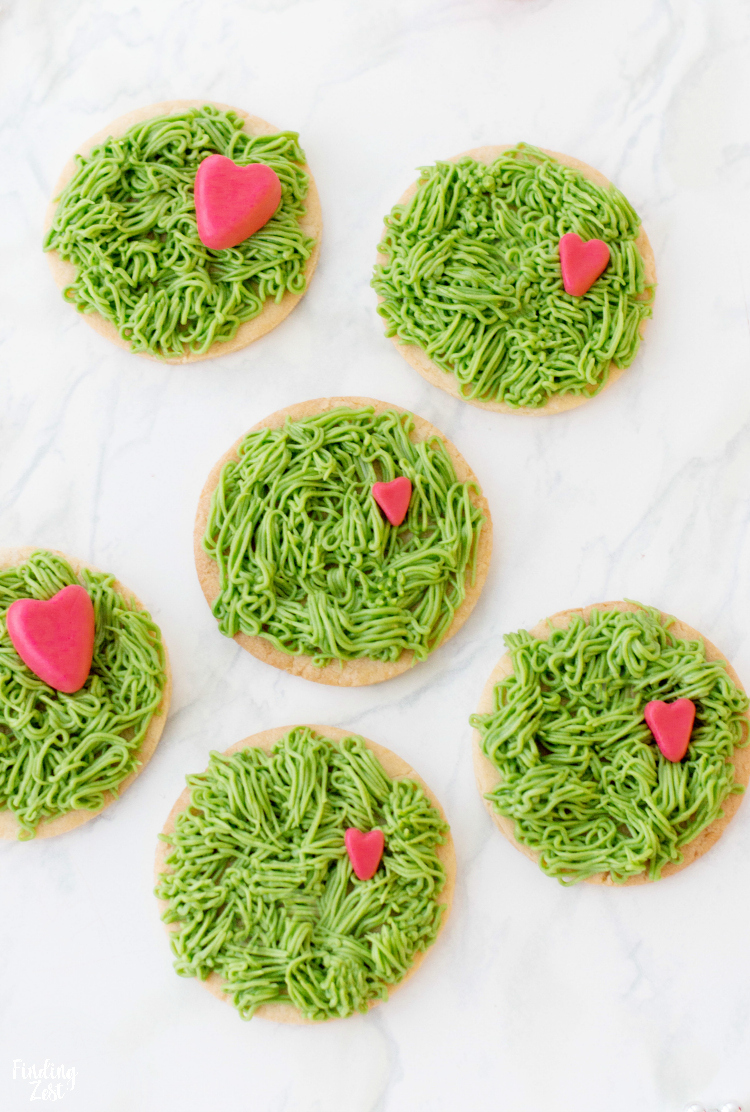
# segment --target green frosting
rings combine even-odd
[[[212,607],[222,633],[264,637],[283,653],[311,655],[316,665],[361,658],[392,663],[406,650],[422,661],[440,643],[465,595],[467,580],[473,583],[479,535],[485,518],[472,501],[473,483],[459,482],[444,444],[438,437],[414,444],[409,435],[414,423],[411,414],[342,408],[247,434],[238,450],[239,459],[225,463],[214,494],[202,546],[219,567],[220,591]],[[405,474],[414,486],[407,516],[399,528],[387,523],[372,496],[372,484]]]
[[[437,898],[445,882],[445,873],[436,851],[448,829],[421,786],[409,780],[391,780],[363,739],[350,736],[337,745],[302,726],[290,731],[269,753],[251,746],[228,757],[213,752],[206,773],[187,777],[191,804],[176,817],[174,833],[161,837],[171,845],[156,894],[168,904],[163,921],[180,925],[171,938],[177,973],[202,979],[217,972],[240,1015],[248,1020],[263,1003],[293,1004],[306,1019],[321,1020],[365,1011],[405,977],[417,954],[435,941],[443,909]],[[365,832],[377,827],[384,831],[386,849],[374,878],[361,882],[353,872],[343,841],[348,826]]]
[[[747,698],[730,679],[722,662],[707,662],[703,641],[683,641],[668,630],[673,619],[662,621],[658,610],[645,608],[633,613],[593,610],[588,621],[575,615],[566,629],[552,629],[548,640],[538,640],[524,630],[505,637],[514,673],[496,684],[493,712],[470,718],[481,734],[481,749],[501,774],[498,786],[486,797],[499,814],[514,821],[516,840],[536,852],[541,869],[568,884],[607,871],[618,884],[645,871],[651,880],[658,879],[665,864],[682,861],[681,849],[722,814],[722,805],[730,794],[744,790],[734,783],[733,752],[747,742]],[[696,703],[696,718],[687,754],[681,762],[671,762],[661,754],[644,719],[644,706],[653,699],[669,702],[685,697]]]
[[[377,310],[387,321],[386,334],[419,346],[440,369],[455,376],[463,398],[539,408],[555,396],[596,394],[607,382],[610,366],[629,367],[640,345],[639,325],[650,315],[654,287],[646,285],[643,260],[635,244],[641,221],[618,189],[601,187],[537,149],[520,143],[487,166],[468,157],[421,168],[417,191],[409,201],[392,209],[379,250],[388,260],[375,268],[372,285],[383,300]],[[563,288],[558,247],[561,236],[569,232],[606,241],[612,254],[607,268],[583,298],[567,294]]]
[[[113,590],[113,576],[84,569],[78,576],[65,559],[46,551],[37,551],[21,565],[0,569],[0,809],[13,811],[20,825],[20,839],[34,838],[37,823],[80,809],[95,810],[104,805],[106,792],[113,792],[138,766],[138,752],[151,721],[158,709],[166,682],[165,659],[160,632],[150,616]],[[13,601],[26,598],[47,600],[63,588],[73,584],[81,584],[91,596],[95,612],[96,634],[92,667],[83,689],[68,695],[49,687],[24,664],[10,641],[4,617]]]
[[[96,312],[115,325],[133,351],[168,357],[205,353],[214,342],[231,340],[241,324],[259,315],[267,298],[279,303],[287,291],[297,295],[305,290],[304,268],[316,242],[305,235],[297,221],[304,213],[309,178],[302,168],[305,158],[293,131],[254,137],[242,131],[244,120],[235,114],[208,106],[137,123],[121,138],[109,138],[86,157],[77,156],[79,168],[62,193],[45,245],[76,266],[78,274],[63,294],[82,312]],[[216,251],[204,246],[198,236],[194,200],[194,179],[201,160],[218,152],[242,166],[261,162],[271,167],[281,179],[282,199],[278,210],[262,229],[234,248]]]

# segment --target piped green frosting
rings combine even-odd
[[[109,138],[85,157],[77,155],[78,169],[61,194],[45,246],[76,266],[76,277],[63,293],[82,313],[96,312],[113,324],[133,351],[171,358],[204,354],[215,342],[232,340],[241,324],[259,316],[267,299],[279,303],[287,291],[298,295],[306,289],[305,266],[316,243],[300,228],[309,182],[296,132],[252,136],[243,130],[244,122],[236,113],[207,106],[135,123],[121,138]],[[280,178],[283,196],[277,212],[260,230],[234,248],[214,251],[204,246],[198,235],[194,199],[194,182],[199,163],[217,152],[242,166],[257,162],[270,166]]]
[[[105,803],[105,793],[114,792],[138,766],[138,752],[160,703],[167,680],[165,658],[160,632],[148,613],[114,590],[112,575],[84,569],[78,575],[63,557],[40,550],[18,565],[0,569],[0,810],[10,810],[18,820],[20,839],[34,838],[37,823],[78,810],[97,810]],[[94,606],[96,632],[92,669],[82,689],[69,695],[50,688],[26,666],[14,648],[6,629],[5,614],[14,600],[28,598],[47,600],[66,586],[80,584],[88,591]]]
[[[262,636],[284,653],[311,656],[316,665],[362,658],[393,663],[407,650],[421,661],[441,642],[473,579],[483,515],[472,499],[474,484],[459,481],[443,442],[438,437],[415,443],[409,437],[414,425],[410,414],[343,407],[247,434],[238,449],[238,459],[225,463],[215,488],[202,547],[218,565],[220,589],[212,607],[222,633]],[[390,526],[372,496],[373,483],[407,475],[414,486],[407,516],[401,527]]]
[[[744,790],[734,782],[733,753],[747,742],[747,698],[729,676],[722,661],[707,661],[703,641],[679,639],[657,610],[643,608],[633,612],[592,610],[589,620],[574,615],[566,629],[551,628],[549,638],[542,641],[523,630],[505,637],[514,672],[495,686],[493,711],[470,718],[480,734],[482,751],[499,772],[499,784],[486,796],[498,814],[513,820],[516,840],[534,851],[544,872],[567,884],[606,872],[616,884],[644,873],[654,881],[667,863],[681,863],[682,849],[722,814],[722,806],[730,794]],[[652,700],[672,701],[684,697],[695,702],[696,716],[687,755],[678,763],[662,756],[644,719],[645,704]]]
[[[361,738],[349,737],[336,744],[305,727],[294,728],[269,753],[258,747],[247,747],[227,757],[213,752],[206,773],[187,777],[191,804],[177,815],[173,832],[162,837],[170,845],[156,894],[168,904],[163,919],[179,928],[170,936],[178,974],[205,979],[214,972],[222,978],[224,990],[245,1020],[265,1003],[292,1004],[309,1020],[322,1020],[365,1011],[405,977],[417,955],[435,941],[444,909],[438,899],[446,877],[436,849],[445,841],[447,826],[418,783],[389,777]],[[343,839],[348,826],[366,832],[378,826],[385,833],[385,852],[372,879],[361,882],[352,870]]]
[[[488,165],[468,157],[421,168],[416,194],[390,211],[379,251],[387,258],[375,267],[372,285],[382,299],[377,311],[386,319],[386,335],[421,348],[437,367],[454,376],[463,399],[501,402],[513,407],[543,408],[554,397],[594,395],[606,384],[611,367],[629,367],[638,351],[642,321],[650,316],[654,287],[647,284],[643,259],[636,244],[641,222],[623,195],[614,187],[604,188],[534,147],[519,143]],[[582,298],[567,294],[563,287],[559,255],[559,239],[568,232],[605,241],[610,249],[610,264]]]

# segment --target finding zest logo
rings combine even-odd
[[[57,1065],[46,1058],[42,1067],[34,1064],[28,1065],[21,1059],[13,1059],[12,1075],[14,1080],[25,1081],[31,1088],[30,1100],[41,1100],[52,1101],[62,1099],[75,1088],[76,1072],[75,1067],[71,1066],[67,1067],[63,1064]]]

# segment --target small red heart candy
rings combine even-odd
[[[198,233],[204,245],[215,250],[228,249],[244,241],[269,221],[279,206],[281,199],[281,182],[274,170],[264,164],[236,165],[231,159],[218,154],[209,156],[199,165],[196,175],[194,191]]]
[[[49,600],[19,599],[12,603],[6,614],[6,625],[11,642],[23,661],[35,674],[52,688],[65,693],[74,693],[83,686],[89,674],[93,656],[95,633],[95,616],[91,598],[83,586],[71,585],[62,589]]]
[[[647,703],[644,712],[645,720],[655,739],[658,747],[664,756],[672,762],[679,762],[684,757],[688,747],[695,717],[695,704],[688,698],[679,698],[671,704],[657,699]]]
[[[400,525],[406,517],[412,492],[412,482],[406,477],[400,476],[387,483],[379,482],[373,484],[372,494],[376,502],[384,512],[389,522],[394,526]]]
[[[566,233],[560,238],[559,251],[564,288],[567,293],[579,297],[585,294],[607,267],[610,259],[610,248],[603,240],[593,239],[585,242],[575,233]]]
[[[384,851],[384,835],[382,829],[376,828],[364,833],[355,828],[347,828],[345,835],[345,846],[354,871],[359,879],[365,881],[371,879],[377,870]]]

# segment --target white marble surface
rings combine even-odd
[[[626,595],[675,613],[716,641],[750,682],[749,370],[750,12],[746,0],[136,0],[1,0],[0,22],[0,543],[55,546],[115,572],[150,606],[165,634],[176,672],[173,711],[152,765],[107,816],[54,841],[3,847],[0,886],[0,1108],[21,1109],[34,1095],[27,1081],[12,1078],[13,1062],[75,1066],[78,1078],[65,1107],[85,1112],[454,1112],[677,1112],[689,1100],[750,1103],[750,803],[745,803],[720,845],[685,873],[653,886],[627,890],[561,889],[507,844],[490,823],[473,786],[467,718],[502,647],[502,634],[562,608]],[[453,918],[418,977],[374,1013],[307,1030],[241,1020],[196,983],[175,976],[150,887],[155,837],[188,772],[204,768],[208,752],[268,726],[307,721],[350,727],[402,753],[439,793],[454,828],[460,871]],[[446,431],[478,473],[495,514],[496,552],[482,603],[457,638],[416,671],[382,686],[342,692],[290,678],[255,661],[218,634],[196,582],[191,555],[192,518],[199,490],[213,461],[257,418],[297,400],[333,393],[371,394],[412,408]],[[637,363],[610,392],[569,415],[535,419],[478,412],[425,384],[384,338],[368,281],[382,216],[424,163],[474,146],[522,139],[578,156],[616,180],[640,212],[656,252],[660,283],[654,320]],[[164,368],[111,348],[60,300],[40,248],[42,213],[61,165],[81,140],[130,108],[172,97],[206,95],[299,130],[322,195],[326,230],[320,267],[307,297],[281,328],[244,352],[190,368]]]

